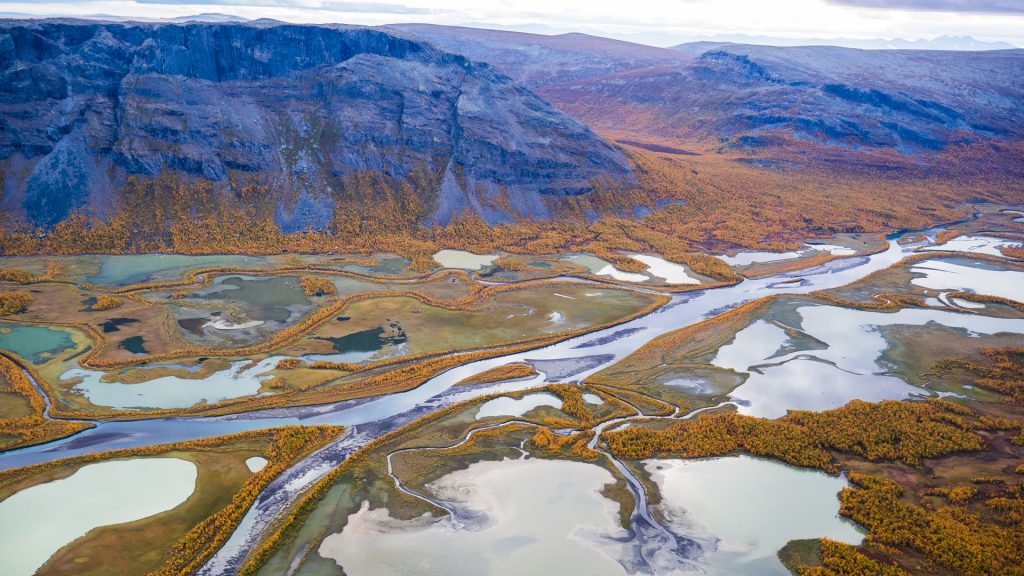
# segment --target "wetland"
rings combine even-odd
[[[26,511],[69,500],[95,508],[66,507],[78,520],[53,531],[54,513],[38,514],[39,528],[25,529],[24,555],[3,573],[60,573],[132,527],[178,517],[166,534],[149,527],[136,547],[150,569],[172,561],[163,554],[208,518],[224,519],[229,528],[188,557],[195,574],[388,574],[537,572],[613,574],[787,574],[845,553],[915,572],[909,558],[929,554],[925,546],[877,545],[886,525],[861,511],[858,497],[881,497],[883,482],[897,482],[906,509],[971,514],[988,530],[980,498],[1014,500],[1014,461],[1023,455],[1012,437],[1024,428],[1012,386],[997,383],[1024,343],[1024,264],[1002,253],[1008,238],[986,234],[1020,229],[1011,212],[988,210],[958,227],[885,239],[862,236],[817,241],[791,253],[736,255],[737,282],[712,286],[689,267],[652,254],[479,255],[453,250],[436,254],[436,269],[416,275],[394,256],[191,257],[170,255],[62,257],[55,277],[7,287],[30,290],[31,303],[0,321],[0,347],[17,369],[1,396],[10,429],[44,421],[82,422],[91,427],[68,436],[43,437],[0,456],[0,525],[18,526]],[[859,425],[889,426],[889,417],[847,420],[847,410],[897,411],[907,405],[909,422],[949,445],[885,444],[908,433],[860,432]],[[295,430],[324,430],[286,450],[275,430]],[[15,258],[0,260],[2,267],[54,272],[48,263]],[[825,434],[845,426],[872,439],[856,445]],[[955,458],[989,484],[946,474]],[[329,281],[335,291],[305,292],[303,278]],[[107,295],[118,302],[108,311],[77,305]],[[948,495],[966,483],[976,487],[962,503]],[[122,515],[105,511],[123,491]],[[227,504],[239,493],[249,498],[242,507]],[[817,417],[844,423],[818,429]],[[218,465],[224,480],[211,481]]]

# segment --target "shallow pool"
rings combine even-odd
[[[204,255],[194,256],[174,254],[144,254],[140,255],[110,255],[96,256],[99,260],[99,272],[86,278],[87,282],[100,285],[122,285],[161,280],[177,279],[190,269],[213,267],[258,267],[267,265],[265,258],[236,255]]]
[[[119,524],[144,518],[173,508],[185,501],[194,492],[198,470],[195,464],[186,460],[174,458],[141,458],[97,463],[84,466],[69,477],[25,489],[0,502],[0,570],[5,576],[30,576],[61,548],[99,526]]]
[[[480,255],[465,251],[446,249],[438,252],[433,256],[434,260],[444,267],[449,268],[471,270],[479,270],[492,265],[499,256],[498,254],[486,255]]]
[[[542,406],[548,406],[560,409],[562,403],[561,399],[547,392],[526,395],[518,399],[507,397],[494,398],[481,405],[476,414],[476,419],[498,416],[521,416],[532,409]]]
[[[942,260],[926,260],[913,265],[910,271],[918,276],[910,281],[915,285],[936,290],[958,290],[1024,301],[1024,272],[1013,270],[994,270],[958,264]],[[974,304],[963,307],[974,307]]]
[[[604,535],[623,533],[616,520],[616,507],[598,493],[603,486],[613,481],[612,474],[597,466],[572,462],[528,459],[524,460],[475,463],[466,469],[447,475],[431,486],[434,495],[447,500],[454,500],[486,517],[485,525],[472,529],[454,529],[447,521],[433,521],[427,518],[406,522],[390,518],[386,509],[368,510],[366,506],[350,517],[344,531],[326,537],[318,549],[321,556],[335,560],[351,576],[444,574],[450,576],[550,574],[622,575],[625,570],[597,544]]]
[[[700,284],[699,280],[690,276],[686,267],[654,256],[635,254],[630,257],[649,266],[647,272],[651,275],[662,279],[668,284]]]
[[[838,516],[839,504],[837,493],[848,484],[845,479],[810,470],[794,468],[780,463],[744,456],[696,460],[649,460],[645,464],[662,494],[661,508],[677,533],[708,533],[717,539],[717,546],[705,559],[709,574],[737,576],[789,576],[789,572],[776,557],[776,553],[790,540],[826,537],[851,544],[859,544],[864,536],[855,524]]]
[[[17,324],[13,323],[0,323],[0,349],[12,352],[24,359],[36,364],[42,364],[62,352],[74,348],[74,343],[68,331],[61,328]]]
[[[952,239],[942,245],[929,246],[922,248],[922,250],[931,251],[952,251],[983,254],[998,256],[1003,256],[1000,249],[1004,247],[1015,246],[1021,246],[1022,242],[1000,238],[981,236],[961,236]]]
[[[1024,320],[971,315],[941,310],[905,309],[892,313],[864,311],[833,306],[809,305],[795,309],[800,321],[796,328],[825,346],[817,349],[797,349],[787,352],[788,336],[781,327],[763,320],[756,321],[736,334],[733,340],[720,348],[711,360],[711,364],[747,375],[746,380],[729,395],[738,403],[740,413],[769,418],[781,417],[789,410],[823,410],[841,406],[854,399],[877,401],[888,399],[902,399],[929,392],[913,386],[889,372],[889,368],[880,364],[880,358],[889,345],[879,328],[898,325],[919,326],[934,324],[962,330],[969,334],[1024,333]]]
[[[212,403],[223,400],[256,394],[264,381],[270,377],[267,373],[274,368],[281,357],[275,356],[254,363],[246,360],[233,362],[230,368],[214,372],[205,378],[186,378],[174,375],[158,377],[147,381],[129,384],[117,382],[106,382],[102,380],[106,373],[102,371],[76,368],[64,372],[60,377],[62,381],[81,379],[72,389],[84,395],[92,404],[120,409],[161,408],[188,408],[200,402]]]

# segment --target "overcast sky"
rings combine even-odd
[[[400,22],[419,22],[519,28],[544,32],[582,31],[661,45],[728,34],[793,38],[902,38],[911,40],[946,35],[967,35],[983,41],[1002,41],[1024,47],[1024,0],[565,0],[144,0],[12,1],[0,0],[0,12],[45,15],[82,15],[105,14],[134,17],[174,17],[214,11],[249,18],[272,18],[294,22],[338,22],[373,25]]]

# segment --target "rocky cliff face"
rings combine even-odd
[[[110,210],[113,192],[129,174],[155,175],[166,169],[221,182],[235,175],[257,174],[282,190],[278,221],[287,230],[325,225],[342,179],[359,170],[373,170],[401,180],[425,165],[437,177],[427,194],[433,221],[443,222],[462,209],[475,210],[493,222],[507,216],[491,199],[506,195],[513,211],[544,216],[543,195],[585,194],[596,179],[630,184],[632,177],[624,157],[584,126],[493,69],[400,35],[378,29],[270,24],[118,24],[69,21],[0,21],[0,168],[3,178],[2,209],[39,224],[53,224],[79,206]]]

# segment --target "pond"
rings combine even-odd
[[[778,252],[755,251],[751,252],[739,252],[734,255],[720,255],[719,258],[732,266],[745,266],[758,263],[764,263],[798,258],[812,255],[814,251],[824,251],[836,256],[847,256],[855,254],[855,250],[842,246],[827,244],[817,244],[807,243],[805,248],[798,251]]]
[[[194,463],[179,458],[143,458],[103,462],[84,466],[66,478],[30,487],[14,494],[0,503],[0,565],[5,576],[30,576],[61,548],[97,527],[134,521],[174,508],[186,500],[194,491],[198,472]]]
[[[12,352],[24,359],[36,364],[42,364],[62,352],[73,349],[75,345],[68,331],[59,328],[7,323],[0,323],[0,349]]]
[[[840,503],[836,494],[848,484],[843,478],[830,476],[817,471],[793,468],[780,463],[744,456],[697,460],[651,460],[644,463],[659,488],[663,499],[660,507],[677,533],[708,533],[717,540],[717,545],[705,558],[709,574],[736,576],[789,576],[789,572],[775,554],[790,540],[800,539],[827,538],[851,544],[860,544],[863,534],[852,522],[837,516]]]
[[[647,271],[650,275],[663,279],[667,284],[700,284],[699,280],[690,276],[686,267],[654,256],[636,254],[630,257],[645,264],[649,267]]]
[[[193,256],[173,254],[148,254],[144,255],[107,255],[94,257],[99,259],[99,271],[94,275],[86,277],[86,281],[93,284],[114,286],[161,280],[174,280],[180,278],[187,270],[210,267],[258,267],[267,265],[265,258],[236,255],[207,255]]]
[[[430,486],[435,495],[446,500],[458,500],[460,504],[486,517],[485,525],[471,529],[454,529],[448,521],[434,521],[428,517],[406,522],[390,518],[386,509],[368,510],[366,506],[350,517],[343,531],[326,537],[318,549],[321,556],[335,560],[349,576],[442,574],[450,576],[553,574],[622,575],[625,570],[609,555],[602,552],[600,542],[608,535],[622,535],[616,520],[617,507],[599,494],[600,488],[613,481],[612,474],[597,466],[572,462],[528,459],[476,463],[463,470],[449,474]]]
[[[560,408],[562,404],[561,399],[547,392],[526,395],[519,399],[507,397],[500,397],[489,400],[481,405],[476,415],[476,419],[498,416],[521,416],[533,409],[542,406],[549,406],[555,408]]]
[[[910,281],[915,285],[936,290],[958,290],[1024,301],[1024,272],[1015,270],[995,270],[958,264],[941,260],[927,260],[912,265],[911,273],[919,275]],[[975,303],[964,307],[977,307]],[[963,300],[957,300],[956,304],[961,305]]]
[[[879,360],[889,345],[879,328],[898,325],[913,326],[935,325],[964,330],[968,334],[1024,333],[1024,320],[970,315],[941,310],[905,309],[893,313],[871,312],[831,306],[807,305],[796,309],[804,339],[817,342],[816,346],[796,346],[782,327],[760,319],[737,333],[731,342],[719,348],[710,364],[747,375],[746,380],[729,395],[739,404],[739,413],[768,418],[784,416],[787,410],[823,410],[841,406],[854,399],[872,401],[907,398],[914,395],[928,393],[889,373],[888,367],[879,364]]]
[[[929,246],[922,248],[922,250],[931,251],[952,251],[985,254],[995,256],[1003,256],[1000,249],[1004,247],[1017,246],[1021,246],[1022,242],[1000,238],[984,236],[960,236],[950,240],[943,244],[934,246]]]
[[[488,255],[479,255],[465,251],[446,249],[438,252],[433,256],[434,260],[445,268],[450,268],[470,270],[480,270],[492,265],[499,256],[498,254]]]
[[[211,286],[194,292],[191,297],[208,300],[221,300],[242,306],[248,321],[270,321],[285,323],[294,317],[296,312],[309,308],[309,302],[295,277],[272,277],[266,278],[242,276],[223,276],[216,279]]]
[[[256,362],[244,360],[233,362],[230,368],[214,372],[205,378],[185,378],[178,376],[165,376],[138,383],[126,384],[114,381],[106,382],[102,380],[106,372],[73,367],[59,377],[63,381],[82,379],[72,388],[77,392],[82,393],[92,404],[120,409],[159,408],[163,409],[191,407],[200,402],[213,403],[222,400],[256,394],[259,390],[263,381],[270,377],[266,373],[275,367],[280,357],[272,357]]]
[[[599,276],[608,276],[620,281],[637,283],[651,280],[645,275],[641,274],[624,272],[618,269],[609,262],[588,254],[578,254],[565,258],[564,260],[586,267],[590,273]]]
[[[255,456],[246,459],[245,463],[249,470],[254,473],[258,472],[264,468],[268,463],[267,459],[259,456]]]

